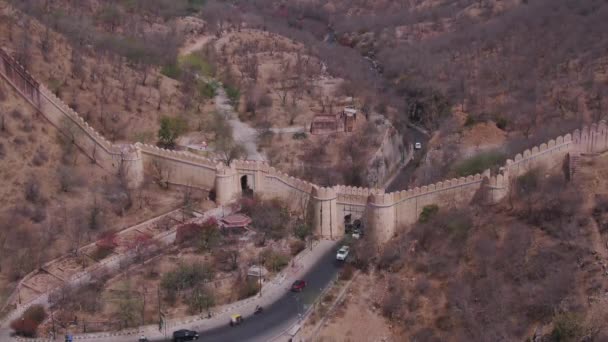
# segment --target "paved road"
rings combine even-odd
[[[413,128],[408,128],[406,133],[409,139],[412,143],[417,142],[422,142],[422,150],[414,150],[414,157],[399,173],[391,182],[386,189],[387,192],[406,190],[411,182],[411,178],[417,166],[419,161],[423,158],[426,153],[429,137]]]
[[[269,341],[276,337],[289,328],[298,321],[298,315],[304,312],[336,275],[341,266],[335,259],[335,249],[331,248],[304,277],[308,284],[304,291],[297,293],[288,292],[276,302],[269,307],[264,308],[264,313],[255,316],[250,312],[237,312],[244,316],[245,320],[240,326],[230,327],[227,321],[225,326],[201,333],[200,341],[216,341],[220,342],[227,341]],[[170,341],[169,338],[161,341]]]

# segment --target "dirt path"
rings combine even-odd
[[[241,121],[231,104],[230,104],[224,89],[220,87],[217,91],[215,98],[215,103],[217,111],[227,117],[230,125],[232,126],[234,139],[245,147],[247,154],[247,159],[262,161],[267,159],[263,153],[258,152],[257,139],[259,131],[248,124]],[[190,40],[180,51],[180,55],[186,55],[200,49],[214,38],[213,36],[206,36],[204,35]]]
[[[260,161],[267,160],[263,153],[258,152],[257,146],[258,130],[250,126],[250,125],[239,120],[238,116],[231,105],[223,88],[219,88],[215,98],[215,102],[218,112],[226,116],[233,129],[233,133],[234,139],[245,147],[247,154],[247,159]]]
[[[184,56],[201,49],[210,41],[215,37],[213,36],[209,36],[203,35],[198,37],[190,39],[180,50],[179,52],[180,56]]]

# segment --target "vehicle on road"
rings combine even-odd
[[[258,305],[257,305],[254,311],[254,315],[255,313],[256,315],[262,313],[263,311],[263,307]]]
[[[338,251],[336,255],[336,259],[340,261],[344,261],[347,257],[349,253],[349,247],[347,246],[342,246]],[[354,237],[354,234],[353,235]]]
[[[138,342],[148,342],[149,340],[143,335],[141,335],[138,340]]]
[[[292,285],[291,287],[291,291],[294,292],[301,292],[306,286],[306,281],[302,280],[296,280]]]
[[[422,144],[420,142],[416,142],[414,145],[414,147],[416,150],[420,150],[422,148]]]
[[[362,231],[359,229],[354,229],[352,233],[352,237],[355,239],[360,239],[362,235]]]
[[[198,332],[192,330],[182,329],[174,332],[173,333],[173,342],[191,341],[198,340],[199,336]]]
[[[234,326],[239,325],[243,322],[243,317],[239,314],[233,314],[232,316],[231,314],[230,326]]]

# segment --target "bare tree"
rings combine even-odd
[[[74,48],[72,51],[72,56],[71,60],[72,64],[71,67],[72,77],[80,81],[80,86],[79,84],[80,89],[83,89],[84,83],[87,79],[85,70],[84,66],[85,62],[83,57],[81,53],[78,49]]]
[[[50,60],[50,55],[53,49],[54,44],[50,33],[50,27],[46,26],[44,35],[42,36],[40,44],[41,50],[44,59],[47,64]]]
[[[22,32],[21,38],[17,46],[16,57],[17,62],[26,68],[30,67],[31,58],[32,50],[31,52],[32,39],[30,35],[31,29],[31,25],[30,20],[26,18],[24,25],[23,34]]]
[[[232,161],[245,155],[246,153],[244,146],[234,140],[233,135],[232,127],[222,115],[216,114],[214,119],[213,130],[215,134],[215,152],[226,165],[230,165]]]
[[[159,160],[155,159],[152,162],[152,177],[155,183],[157,183],[161,188],[168,189],[169,185],[169,181],[171,176],[171,169],[163,162]]]

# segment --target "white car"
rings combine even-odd
[[[417,151],[418,150],[422,148],[422,144],[420,142],[416,142],[414,145],[414,147]]]
[[[349,253],[349,247],[347,246],[342,246],[338,251],[336,257],[337,260],[344,261],[347,257]]]
[[[361,231],[357,229],[353,231],[352,236],[355,239],[360,239],[361,235]]]

